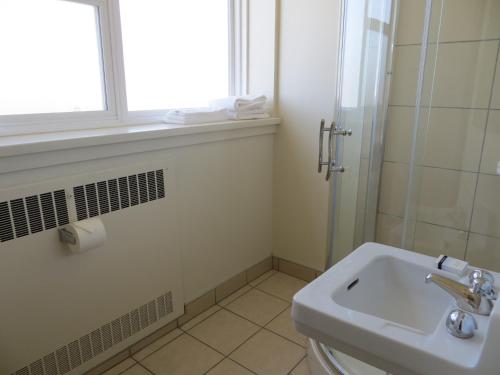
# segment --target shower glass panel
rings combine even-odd
[[[387,65],[391,53],[393,5],[393,0],[343,0],[340,62],[339,67],[336,125],[345,129],[352,129],[352,136],[336,136],[335,161],[337,166],[343,166],[346,171],[333,173],[333,229],[330,241],[331,249],[328,261],[330,265],[343,258],[364,242],[373,241],[375,237],[376,207],[383,146],[382,141],[386,110],[388,84]]]
[[[384,233],[383,223],[378,223],[378,240],[433,256],[444,254],[464,259],[475,265],[500,271],[500,177],[497,171],[500,155],[500,62],[498,57],[500,45],[500,0],[467,1],[445,0],[401,0],[394,56],[394,74],[389,113],[388,135],[385,147],[384,165],[386,182],[382,181],[379,208],[384,220],[393,221],[392,234]],[[388,203],[387,192],[395,198],[404,197],[404,202],[399,208],[397,203]],[[407,144],[407,150],[402,150],[398,143]],[[399,177],[402,183],[400,188],[394,183]],[[400,243],[395,239],[400,228]]]

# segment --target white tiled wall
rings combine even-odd
[[[500,1],[496,0],[435,0],[432,14],[423,99],[423,103],[432,105],[422,110],[421,117],[427,125],[426,138],[423,147],[423,168],[420,175],[416,225],[414,239],[414,250],[431,255],[443,253],[460,258],[465,258],[473,264],[500,271],[500,176],[496,175],[497,165],[500,160],[500,35]],[[393,245],[400,246],[407,186],[412,132],[414,122],[417,80],[424,12],[425,0],[401,0],[396,40],[387,127],[377,226],[377,241]]]

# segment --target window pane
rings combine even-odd
[[[0,48],[2,52],[0,60],[0,115],[104,110],[106,106],[103,87],[102,61],[100,47],[96,7],[68,1],[52,0],[0,0]]]
[[[120,4],[128,107],[130,111],[143,110],[206,106],[210,99],[228,96],[228,0],[121,0]]]

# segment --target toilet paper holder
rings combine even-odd
[[[70,244],[75,245],[76,243],[76,239],[73,233],[69,231],[66,228],[62,227],[64,228],[59,228],[58,233],[59,231],[59,238],[61,242]]]

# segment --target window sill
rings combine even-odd
[[[155,150],[244,137],[275,133],[276,127],[280,122],[280,118],[269,118],[267,119],[232,121],[191,125],[165,124],[161,123],[157,124],[60,132],[0,137],[0,157],[5,161],[0,168],[0,174],[14,171],[102,158]],[[88,148],[92,148],[91,154]],[[31,154],[37,154],[36,158]],[[127,147],[122,146],[127,143]]]

